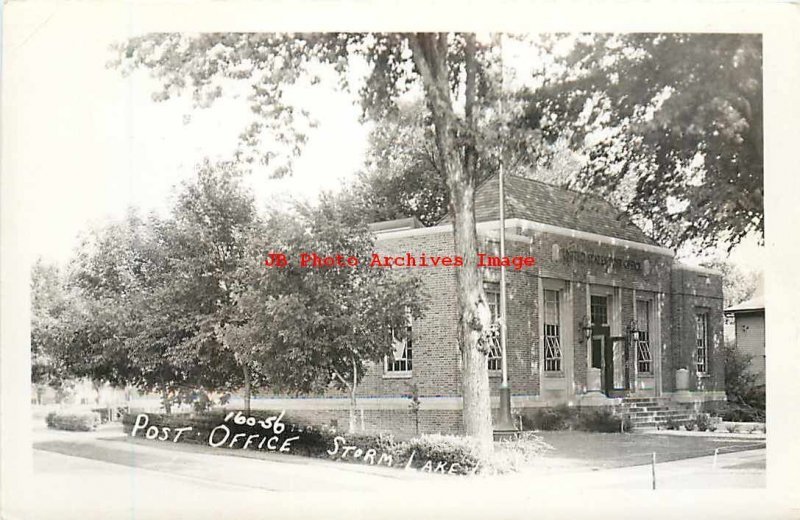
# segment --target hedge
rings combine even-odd
[[[289,454],[355,463],[416,469],[433,473],[470,474],[478,472],[482,467],[477,446],[471,438],[448,435],[425,435],[398,443],[391,434],[354,434],[338,432],[327,426],[319,428],[303,424],[279,412],[260,412],[256,415],[246,416],[241,412],[190,414],[127,414],[123,417],[124,431],[130,435],[135,428],[135,436],[161,441],[200,444],[212,447],[282,452]],[[192,427],[178,435],[176,430]],[[139,418],[143,415],[147,417],[147,422]]]
[[[590,432],[599,432],[612,433],[622,431],[623,417],[615,414],[607,409],[582,409],[565,405],[561,405],[554,407],[543,408],[533,412],[523,413],[522,418],[523,428],[529,430],[540,430],[544,431],[561,430],[578,430]],[[627,425],[624,431],[629,431],[631,426]]]
[[[765,422],[766,418],[766,414],[765,411],[750,406],[733,403],[725,403],[725,405],[719,407],[715,412],[724,422]]]
[[[92,411],[53,411],[48,413],[45,419],[46,423],[49,428],[62,430],[75,431],[89,431],[94,430],[101,421],[101,417],[99,413]]]

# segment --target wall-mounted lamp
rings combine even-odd
[[[590,339],[592,331],[591,323],[588,317],[584,315],[579,324],[579,328],[583,334],[582,337],[581,343]]]
[[[638,341],[639,337],[639,332],[638,327],[636,322],[632,319],[627,326],[627,330],[628,334],[632,341]]]

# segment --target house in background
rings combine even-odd
[[[756,291],[751,299],[725,309],[726,316],[733,317],[735,329],[735,345],[737,350],[751,356],[750,371],[757,376],[756,385],[765,385],[765,312],[763,275],[758,280]]]

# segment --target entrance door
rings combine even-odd
[[[609,297],[601,295],[591,295],[590,302],[590,313],[592,328],[592,344],[591,367],[601,369],[601,387],[606,395],[610,395],[614,388],[614,359],[613,344],[610,337],[609,314]]]
[[[591,358],[591,367],[601,369],[601,387],[604,393],[609,397],[614,390],[614,353],[613,344],[610,338],[610,328],[607,326],[593,326],[592,331]]]

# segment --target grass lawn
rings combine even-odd
[[[766,446],[765,441],[740,441],[703,437],[610,433],[592,433],[576,431],[546,431],[536,433],[555,449],[546,453],[545,457],[581,460],[594,467],[609,468],[649,464],[655,451],[657,463],[703,456],[713,455],[716,448],[720,448],[720,454],[757,448]]]

